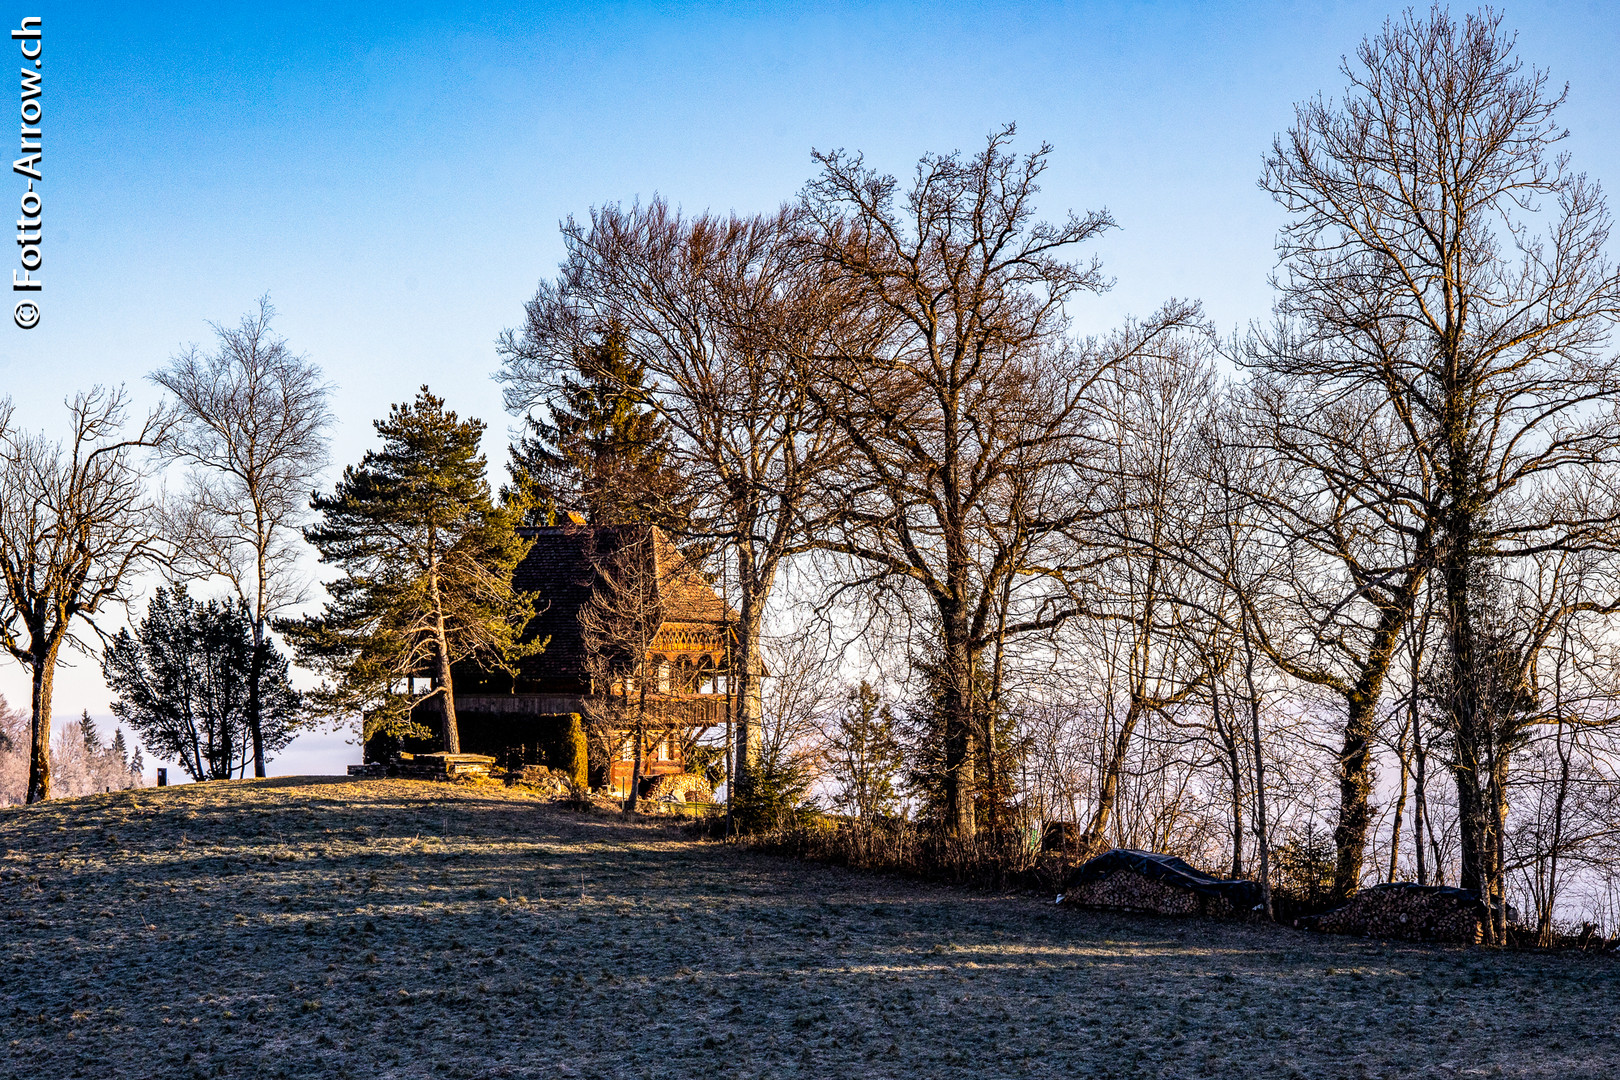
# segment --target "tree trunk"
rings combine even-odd
[[[1246,622],[1244,635],[1245,647],[1245,679],[1249,702],[1251,730],[1255,767],[1256,813],[1258,824],[1259,865],[1262,902],[1267,920],[1275,918],[1271,893],[1269,827],[1266,804],[1266,788],[1262,749],[1259,694],[1254,682],[1254,654],[1249,642]]]
[[[1505,828],[1507,813],[1507,794],[1506,785],[1509,769],[1509,752],[1500,745],[1493,764],[1491,788],[1491,856],[1489,864],[1490,887],[1493,898],[1493,942],[1499,945],[1507,945],[1507,910],[1505,864]]]
[[[1210,687],[1214,727],[1222,741],[1226,755],[1229,774],[1231,849],[1230,878],[1240,880],[1243,876],[1243,835],[1244,831],[1242,789],[1242,768],[1236,729],[1221,719],[1219,686],[1211,664]]]
[[[1370,745],[1376,722],[1375,713],[1376,698],[1358,692],[1347,696],[1348,714],[1339,761],[1340,813],[1334,836],[1336,856],[1333,896],[1336,901],[1347,899],[1358,888],[1363,868],[1366,839],[1370,817],[1370,794],[1372,786]]]
[[[1491,724],[1481,699],[1470,591],[1473,582],[1472,521],[1459,513],[1451,523],[1445,578],[1449,673],[1446,713],[1454,748],[1452,767],[1458,794],[1459,831],[1461,843],[1460,886],[1474,891],[1486,905],[1492,904],[1492,866],[1494,845],[1490,783]],[[1486,942],[1495,943],[1496,920],[1487,906]]]
[[[1417,666],[1414,661],[1412,693],[1409,705],[1414,766],[1414,794],[1413,843],[1419,885],[1429,885],[1425,843],[1425,830],[1427,821],[1426,786],[1426,752],[1421,731],[1418,703]]]
[[[639,792],[643,769],[645,734],[646,692],[646,677],[639,677],[637,681],[638,700],[636,718],[632,735],[632,772],[627,808],[632,814],[637,811],[639,804]],[[646,674],[644,663],[641,676]]]
[[[759,752],[762,697],[759,684],[763,607],[748,586],[749,576],[740,572],[743,583],[740,600],[740,612],[736,626],[735,659],[733,670],[728,672],[728,680],[735,688],[735,712],[732,732],[733,742],[734,774],[741,775],[757,760]]]
[[[435,676],[439,684],[444,748],[446,753],[460,754],[459,732],[455,708],[451,666],[443,619],[441,614],[437,619],[435,656],[436,668]]]
[[[428,538],[428,580],[430,597],[434,610],[435,658],[435,676],[438,681],[442,714],[442,732],[445,753],[460,754],[459,732],[455,709],[453,683],[447,635],[443,611],[444,607],[441,595],[434,535],[431,531]]]
[[[261,616],[253,621],[253,650],[250,665],[250,678],[248,690],[248,723],[251,742],[255,777],[262,778],[266,776],[261,720],[262,700],[262,681],[267,659],[268,647],[264,620]]]
[[[1399,787],[1397,799],[1395,803],[1391,836],[1391,846],[1387,881],[1393,883],[1397,880],[1399,845],[1410,776],[1409,759],[1409,750],[1404,736],[1398,741],[1397,752],[1399,763]]]
[[[30,766],[26,802],[30,804],[50,799],[51,777],[50,752],[52,699],[54,684],[54,672],[61,642],[60,636],[48,640],[43,632],[31,634],[31,704],[32,712]]]
[[[950,831],[960,839],[972,840],[976,832],[976,819],[974,802],[975,746],[972,706],[973,658],[967,642],[968,634],[959,614],[950,611],[944,620],[943,695],[945,795],[944,817]]]
[[[1562,738],[1562,702],[1560,689],[1559,700],[1555,706],[1560,725],[1555,734],[1555,744],[1560,762],[1559,784],[1555,798],[1552,836],[1548,852],[1546,882],[1538,912],[1538,945],[1549,948],[1553,943],[1552,914],[1557,892],[1558,865],[1562,841],[1566,802],[1570,784],[1570,757]]]
[[[1142,706],[1140,694],[1133,692],[1124,721],[1117,735],[1104,771],[1096,808],[1088,825],[1080,840],[1081,853],[1092,854],[1101,846],[1117,797],[1118,785],[1132,735],[1140,717]]]

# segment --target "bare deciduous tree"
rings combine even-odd
[[[329,391],[318,368],[270,330],[274,311],[267,297],[234,328],[214,324],[217,347],[206,355],[193,345],[149,377],[172,394],[180,406],[181,424],[166,451],[192,467],[185,496],[168,513],[180,577],[222,577],[251,613],[254,650],[247,713],[255,776],[265,776],[261,691],[271,618],[305,599],[305,582],[295,574],[298,538],[313,481],[326,463],[326,431],[333,420],[325,402]]]
[[[1202,448],[1202,426],[1214,392],[1214,376],[1208,360],[1191,342],[1170,337],[1158,349],[1134,355],[1098,383],[1095,406],[1101,422],[1096,482],[1091,492],[1094,511],[1076,537],[1080,551],[1093,557],[1080,598],[1085,617],[1112,623],[1123,699],[1100,772],[1099,791],[1080,845],[1085,851],[1100,848],[1114,809],[1120,778],[1137,727],[1149,713],[1164,713],[1209,685],[1212,651],[1194,639],[1199,603],[1209,591],[1197,573],[1188,574],[1179,555],[1204,549],[1209,538],[1190,486],[1199,482],[1196,458]]]
[[[977,155],[925,156],[907,190],[844,151],[816,155],[823,173],[807,187],[803,201],[816,226],[812,255],[835,272],[848,297],[865,313],[838,354],[818,366],[812,387],[822,407],[850,441],[854,466],[838,479],[840,534],[828,546],[862,563],[873,579],[903,582],[898,589],[926,596],[927,621],[937,629],[942,686],[946,824],[960,836],[975,834],[974,763],[1000,691],[985,654],[1024,634],[1051,628],[1069,608],[1038,598],[1013,612],[1021,587],[1038,578],[1048,544],[1089,511],[1079,464],[1092,454],[1089,402],[1099,376],[1197,313],[1193,305],[1173,304],[1147,323],[1103,343],[1071,339],[1066,307],[1075,297],[1107,287],[1098,265],[1067,262],[1069,250],[1113,226],[1103,211],[1053,224],[1034,221],[1034,201],[1050,150],[1046,145],[1022,158],[1011,152],[1012,126],[995,133]],[[976,702],[980,674],[991,676],[985,702]]]
[[[1273,145],[1262,183],[1292,215],[1278,242],[1284,265],[1280,313],[1294,324],[1296,348],[1271,351],[1268,367],[1311,384],[1322,402],[1361,396],[1418,483],[1399,491],[1372,491],[1364,475],[1352,475],[1345,492],[1355,503],[1400,506],[1426,538],[1411,568],[1431,560],[1439,577],[1453,693],[1444,721],[1463,752],[1454,764],[1463,814],[1465,884],[1496,896],[1502,887],[1481,762],[1499,757],[1480,695],[1488,664],[1476,644],[1472,600],[1490,564],[1552,549],[1611,544],[1617,510],[1610,495],[1620,455],[1620,368],[1607,337],[1620,308],[1620,276],[1603,254],[1611,223],[1599,187],[1570,169],[1555,115],[1564,95],[1551,92],[1545,73],[1524,70],[1498,16],[1488,10],[1457,22],[1437,5],[1425,19],[1409,11],[1364,42],[1344,69],[1350,88],[1341,104],[1318,99],[1296,107],[1295,125]],[[1364,590],[1390,587],[1371,579]]]
[[[31,674],[31,750],[27,802],[50,798],[51,705],[55,671],[62,647],[86,648],[74,631],[78,624],[96,631],[96,619],[110,608],[128,604],[130,584],[139,572],[162,557],[163,547],[154,501],[148,496],[142,452],[166,439],[172,419],[162,411],[152,413],[135,431],[126,431],[127,397],[124,390],[98,387],[67,401],[72,431],[65,445],[15,428],[10,399],[0,399],[0,575],[5,589],[0,598],[0,642]]]
[[[650,526],[592,528],[587,543],[587,560],[592,572],[591,594],[578,613],[591,692],[585,698],[586,717],[593,737],[605,754],[610,777],[612,764],[627,740],[631,749],[632,771],[627,806],[633,813],[638,807],[645,756],[652,731],[664,727],[667,720],[656,699],[660,688],[649,664],[649,652],[665,620],[664,589],[654,534]]]
[[[1248,359],[1260,369],[1246,387],[1237,426],[1250,449],[1271,451],[1276,466],[1252,477],[1262,481],[1244,495],[1263,516],[1266,529],[1289,548],[1289,559],[1271,579],[1263,602],[1271,618],[1248,618],[1253,640],[1287,675],[1333,693],[1344,709],[1337,766],[1339,794],[1334,894],[1346,897],[1360,885],[1368,834],[1379,701],[1433,559],[1433,527],[1410,508],[1427,491],[1424,476],[1395,424],[1369,393],[1333,393],[1319,373],[1294,370],[1298,352],[1315,350],[1281,333],[1252,339]]]
[[[849,317],[819,264],[799,258],[803,216],[790,208],[770,217],[730,218],[702,215],[688,220],[657,199],[646,206],[594,211],[588,228],[571,220],[563,227],[568,256],[556,283],[544,283],[527,307],[524,327],[504,334],[501,345],[507,407],[524,413],[546,398],[580,350],[611,326],[635,361],[646,368],[652,404],[672,432],[674,462],[695,484],[694,532],[687,541],[723,544],[727,581],[737,589],[738,607],[730,690],[736,705],[734,754],[738,769],[758,753],[762,634],[765,612],[784,562],[814,546],[823,504],[814,493],[842,452],[837,431],[814,406],[807,392],[803,367],[829,350],[837,327]]]

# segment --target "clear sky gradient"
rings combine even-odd
[[[1047,215],[1106,207],[1122,226],[1096,245],[1117,288],[1075,308],[1080,330],[1102,332],[1170,297],[1198,297],[1223,331],[1266,316],[1278,211],[1255,184],[1269,141],[1290,124],[1293,102],[1342,90],[1339,61],[1399,7],[1367,3],[507,5],[499,12],[468,4],[74,4],[9,5],[8,30],[25,14],[44,17],[44,256],[41,324],[30,332],[0,324],[0,394],[12,395],[24,424],[60,432],[62,397],[98,382],[128,382],[145,405],[156,400],[143,377],[186,342],[208,342],[208,321],[235,321],[265,292],[279,309],[278,328],[337,384],[334,467],[356,460],[373,436],[369,423],[425,382],[457,409],[490,422],[490,463],[501,466],[509,419],[501,411],[493,342],[560,259],[559,220],[605,203],[662,195],[689,210],[771,211],[812,176],[811,148],[860,150],[883,170],[905,174],[924,151],[976,150],[991,129],[1016,120],[1023,150],[1047,140],[1055,148],[1040,204]],[[1513,3],[1502,8],[1524,58],[1571,88],[1563,117],[1576,167],[1620,190],[1620,12],[1610,3]],[[59,678],[55,715],[106,714],[107,696],[94,663],[81,657]],[[338,736],[304,736],[271,771],[337,771],[358,754]],[[26,677],[16,664],[0,661],[0,695],[26,703]]]

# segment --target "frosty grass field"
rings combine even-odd
[[[930,1077],[1620,1077],[1620,962],[1600,956],[1531,954],[1324,938],[1282,928],[1214,925],[1060,910],[1046,897],[970,893],[768,857],[692,836],[675,825],[563,810],[514,789],[301,777],[140,790],[0,811],[0,1075],[23,1077]]]

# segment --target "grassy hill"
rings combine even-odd
[[[1620,1076],[1620,964],[1602,957],[1530,955],[1317,938],[1288,930],[1075,914],[1034,898],[969,894],[781,860],[695,840],[667,825],[571,814],[515,792],[407,782],[304,778],[151,789],[0,811],[0,1075],[25,1077],[902,1077],[1597,1076]]]

